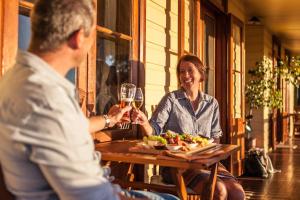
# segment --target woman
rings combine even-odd
[[[169,93],[164,96],[153,114],[153,115],[149,122],[147,118],[141,111],[134,110],[133,115],[133,120],[138,121],[146,135],[158,135],[169,130],[179,133],[188,133],[192,135],[201,135],[209,138],[213,138],[215,142],[219,143],[222,132],[219,121],[220,121],[218,102],[215,98],[200,91],[200,83],[204,80],[205,74],[205,68],[199,58],[193,55],[183,55],[180,59],[177,65],[177,77],[180,84],[180,89]],[[214,199],[228,199],[232,200],[239,199],[245,199],[243,188],[229,172],[223,167],[219,167],[219,171],[222,171],[222,174],[226,174],[223,178],[219,178],[216,185],[216,189]],[[185,178],[189,188],[198,193],[202,191],[204,184],[209,178],[209,174],[199,170],[194,170],[185,172]],[[162,172],[163,180],[169,183],[173,180],[172,179],[167,168],[163,168]]]

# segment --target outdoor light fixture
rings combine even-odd
[[[261,22],[256,16],[253,16],[248,22],[248,24],[258,25],[262,23]]]

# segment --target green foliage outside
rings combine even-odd
[[[286,61],[278,60],[278,65],[273,68],[272,62],[265,57],[261,61],[257,62],[255,67],[247,72],[250,76],[250,80],[246,86],[246,98],[247,102],[250,107],[250,111],[253,108],[269,107],[270,108],[281,108],[283,102],[281,90],[277,87],[277,83],[280,79],[279,78],[283,79],[291,83],[297,87],[299,86],[300,72],[300,57],[293,57],[290,59],[286,59]]]

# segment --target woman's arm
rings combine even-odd
[[[144,134],[147,135],[160,134],[164,128],[169,118],[170,113],[172,108],[172,102],[170,93],[168,93],[162,98],[157,107],[149,123],[147,116],[141,111],[135,109],[132,113],[132,117],[133,121],[137,121],[141,126]]]
[[[222,135],[222,131],[220,123],[220,114],[219,107],[218,103],[216,99],[214,99],[214,104],[212,120],[211,129],[211,137],[216,141],[217,139],[218,143],[220,142],[220,138]]]

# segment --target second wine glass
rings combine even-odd
[[[133,103],[132,104],[133,107],[138,110],[141,109],[142,105],[143,105],[144,97],[143,93],[142,88],[137,88],[136,91]],[[136,122],[133,122],[133,124],[138,124],[138,121],[134,121]]]

